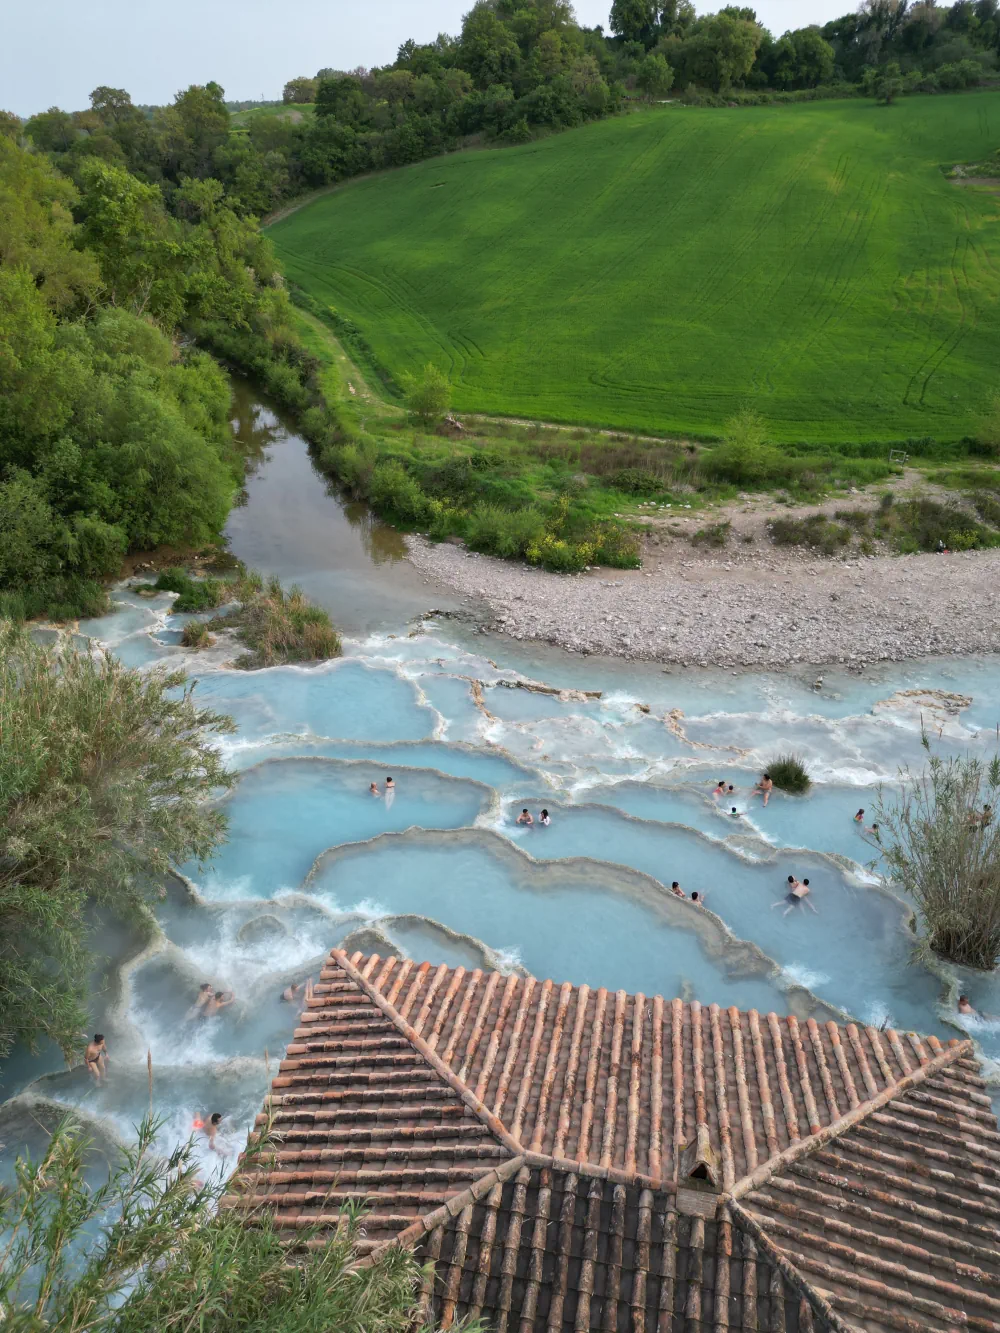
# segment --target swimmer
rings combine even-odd
[[[678,897],[684,898],[685,894],[681,888],[678,881],[673,881],[671,885],[671,892]]]
[[[185,1016],[188,1022],[203,1015],[204,1008],[211,998],[213,993],[213,986],[209,983],[204,983],[200,986],[196,1000]]]
[[[369,794],[376,797],[381,797],[382,793],[375,782],[371,781],[369,789]]]
[[[876,821],[870,826],[864,826],[864,833],[879,840],[880,836],[879,831],[879,825]]]
[[[216,1016],[222,1009],[231,1005],[234,1001],[234,994],[230,991],[224,992],[218,989],[208,1001],[204,1007],[203,1011],[203,1015],[206,1019]]]
[[[766,807],[768,803],[769,797],[773,789],[773,781],[768,773],[764,773],[759,781],[755,786],[753,790],[753,794],[761,794],[763,797],[763,806]]]
[[[731,817],[735,818],[739,818],[741,817],[739,812],[734,805],[731,809]]]
[[[854,817],[854,822],[863,826],[865,813],[864,808],[859,809]]]
[[[100,1033],[95,1033],[93,1041],[88,1044],[84,1054],[85,1065],[97,1085],[101,1084],[106,1076],[109,1056],[106,1048],[104,1035]]]
[[[791,875],[787,878],[788,891],[783,899],[777,901],[771,905],[772,909],[783,904],[787,904],[783,915],[787,915],[796,907],[804,903],[810,907],[812,911],[818,914],[817,910],[808,897],[810,893],[809,878],[804,878],[801,882]]]
[[[704,895],[698,891],[693,891],[691,894],[691,901],[698,905],[704,905]]]
[[[534,821],[528,809],[524,808],[515,822],[519,825],[532,826]]]
[[[223,1116],[218,1111],[209,1117],[207,1122],[200,1125],[208,1141],[209,1148],[221,1156],[228,1156],[228,1150],[217,1142],[217,1138]]]
[[[546,827],[550,826],[551,820],[547,809],[542,809],[540,817],[540,824]]]
[[[966,995],[960,995],[958,1001],[958,1011],[960,1015],[968,1016],[979,1017],[978,1011],[974,1008]]]
[[[719,779],[712,793],[713,798],[717,799],[717,798],[725,793],[725,785],[724,781]]]
[[[304,983],[299,983],[290,985],[284,989],[281,995],[282,1002],[292,1002],[303,989]]]
[[[395,789],[395,784],[393,779],[391,776],[387,776],[385,782],[385,789],[387,793]]]
[[[731,797],[735,789],[733,784],[729,784],[727,790]]]

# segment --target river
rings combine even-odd
[[[843,1016],[951,1037],[968,1029],[1000,1081],[1000,1021],[959,1019],[954,1003],[960,988],[987,1012],[1000,1012],[1000,976],[964,973],[918,955],[908,908],[880,885],[853,816],[905,765],[922,766],[921,725],[935,753],[994,753],[1000,716],[1000,676],[995,658],[927,660],[864,673],[735,674],[586,658],[481,634],[462,599],[429,583],[408,564],[400,535],[334,494],[312,467],[305,443],[245,386],[236,384],[234,430],[256,466],[227,530],[234,555],[304,591],[332,613],[344,637],[344,658],[330,664],[243,673],[225,669],[231,646],[186,653],[168,594],[149,601],[120,588],[115,613],[79,628],[135,666],[182,662],[198,680],[197,697],[237,718],[238,733],[224,741],[227,758],[244,776],[227,802],[231,838],[208,867],[182,866],[147,936],[104,923],[105,957],[94,978],[92,1024],[105,1032],[113,1059],[107,1086],[94,1088],[81,1069],[66,1072],[56,1051],[15,1052],[0,1074],[0,1174],[26,1146],[36,1151],[54,1117],[71,1106],[104,1145],[125,1139],[150,1103],[147,1052],[164,1147],[183,1141],[204,1111],[223,1111],[228,1144],[238,1150],[292,1031],[293,1012],[280,998],[282,987],[316,972],[323,956],[337,944],[469,967],[523,968],[540,977],[817,1017]],[[790,749],[806,757],[815,785],[807,798],[773,797],[766,810],[749,791],[768,756]],[[234,991],[236,1002],[217,1019],[195,1025],[184,1018],[203,981]],[[816,910],[784,911],[783,886],[788,875],[809,876]],[[523,807],[552,817],[549,827],[516,825]],[[704,894],[704,908],[669,893],[673,881]],[[393,798],[372,799],[368,788],[395,778]],[[710,795],[718,778],[735,789],[719,801]]]

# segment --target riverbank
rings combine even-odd
[[[772,549],[760,557],[707,556],[690,554],[636,571],[592,570],[580,575],[558,575],[472,553],[459,546],[409,538],[409,558],[420,572],[459,592],[482,599],[489,609],[487,628],[521,640],[543,640],[572,651],[683,665],[774,668],[794,663],[862,665],[934,655],[1000,652],[1000,551],[835,560]]]

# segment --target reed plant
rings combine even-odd
[[[103,1185],[90,1186],[88,1142],[68,1120],[57,1127],[39,1160],[18,1159],[13,1185],[0,1193],[0,1325],[8,1333],[149,1333],[153,1329],[209,1333],[404,1333],[423,1324],[417,1307],[421,1268],[410,1251],[392,1246],[361,1267],[354,1260],[365,1217],[360,1209],[344,1210],[338,1228],[299,1237],[311,1250],[302,1262],[290,1263],[270,1212],[238,1199],[235,1207],[218,1207],[227,1188],[220,1178],[204,1184],[191,1141],[164,1155],[156,1146],[158,1124],[148,1116],[138,1128],[136,1144],[122,1150]],[[243,1170],[266,1169],[272,1151],[266,1140],[249,1148],[241,1164]]]
[[[992,970],[1000,959],[1000,825],[995,816],[1000,785],[1000,756],[986,762],[971,756],[944,759],[931,755],[926,771],[915,776],[908,769],[901,774],[902,788],[898,793],[879,790],[876,806],[876,833],[870,837],[886,882],[900,886],[916,906],[929,946],[939,956],[963,965]]]

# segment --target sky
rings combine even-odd
[[[215,80],[223,85],[228,100],[279,99],[286,80],[325,67],[347,69],[389,63],[404,39],[430,40],[442,31],[457,33],[470,0],[254,0],[92,0],[21,0],[8,6],[0,42],[0,107],[26,117],[55,104],[71,111],[87,106],[91,89],[103,84],[128,89],[136,103],[162,104],[187,85]],[[822,23],[853,8],[852,0],[756,0],[757,17],[776,34],[811,23]],[[589,26],[606,23],[611,0],[574,0],[578,20]],[[696,0],[699,12],[712,12],[726,1]]]

